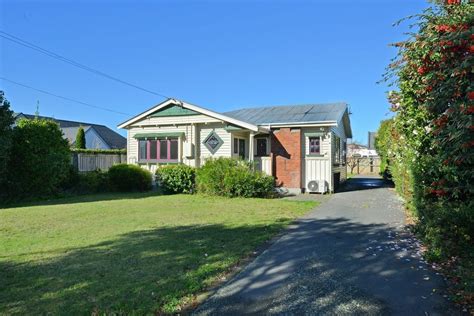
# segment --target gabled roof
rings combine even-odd
[[[347,104],[343,103],[332,103],[328,104],[314,104],[296,105],[274,106],[269,106],[253,108],[248,108],[225,112],[224,114],[234,118],[260,125],[273,125],[293,123],[308,123],[331,122],[336,122],[340,119],[347,108]]]
[[[126,138],[104,125],[82,122],[65,120],[42,116],[38,116],[38,118],[43,119],[48,119],[57,122],[62,130],[64,135],[69,141],[72,145],[74,143],[78,128],[81,126],[83,127],[85,132],[91,128],[95,131],[104,142],[112,149],[121,149],[126,148]],[[22,117],[29,119],[33,119],[37,116],[28,114],[20,113],[14,113],[15,120]]]
[[[180,106],[185,109],[191,110],[222,121],[226,122],[254,131],[260,131],[257,125],[227,116],[223,114],[206,109],[186,102],[180,101],[173,99],[167,99],[167,100],[136,116],[118,125],[118,128],[125,128],[137,122],[150,116],[156,112],[168,106],[172,105],[176,105]]]
[[[338,103],[273,106],[241,109],[222,113],[218,113],[189,103],[172,99],[168,99],[152,108],[118,125],[119,128],[125,128],[146,118],[153,116],[154,113],[172,105],[178,105],[185,109],[191,110],[206,115],[229,123],[238,127],[241,127],[255,131],[268,129],[270,127],[287,126],[315,126],[313,125],[336,126],[341,120],[344,125],[345,132],[349,139],[352,137],[348,108],[347,104],[342,102]]]

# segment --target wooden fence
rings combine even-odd
[[[348,157],[347,164],[347,172],[351,174],[370,175],[376,175],[380,173],[380,161],[381,163],[380,157]]]
[[[72,153],[71,161],[73,166],[80,172],[85,172],[98,170],[105,171],[115,164],[126,163],[126,154],[87,153]]]

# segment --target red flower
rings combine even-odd
[[[470,53],[474,53],[474,45],[470,45],[469,47],[469,51]]]
[[[432,86],[429,86],[426,88],[427,92],[431,92],[433,90]]]
[[[474,91],[470,91],[469,93],[468,91],[468,99],[470,100],[474,100]],[[470,108],[473,106],[468,107]]]
[[[470,114],[474,113],[474,106],[469,106],[466,111],[467,114]]]
[[[450,28],[450,26],[446,25],[436,25],[435,28],[438,32],[447,32]]]
[[[455,5],[460,4],[461,0],[446,0],[446,4],[451,5]]]
[[[443,162],[444,165],[448,165],[450,161],[449,159],[445,159]]]
[[[420,75],[424,75],[427,71],[426,67],[419,67],[417,70],[417,71]]]

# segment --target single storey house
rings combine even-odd
[[[127,129],[127,162],[133,164],[138,164],[154,172],[161,164],[182,163],[199,168],[208,158],[223,157],[231,157],[245,159],[254,162],[257,169],[275,177],[277,185],[291,192],[322,192],[334,191],[340,183],[346,180],[346,139],[352,137],[348,106],[344,103],[298,105],[251,108],[222,113],[215,112],[189,103],[173,99],[169,99],[122,123],[117,127]]]
[[[15,121],[16,121],[22,118],[31,119],[37,118],[52,120],[59,124],[65,139],[67,139],[71,147],[75,146],[76,137],[79,127],[82,126],[85,132],[86,146],[87,149],[124,149],[126,146],[126,138],[106,126],[97,124],[57,119],[51,117],[37,116],[29,114],[19,113],[14,113]]]

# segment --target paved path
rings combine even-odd
[[[404,227],[404,216],[400,202],[392,190],[384,186],[384,181],[375,178],[369,179],[356,178],[352,180],[346,191],[337,194],[290,227],[284,235],[242,271],[223,286],[193,313],[200,315],[261,314],[310,315],[319,314],[348,315],[361,314],[384,315],[388,314],[403,315],[456,315],[443,296],[443,280],[423,262],[418,251],[418,243]]]

